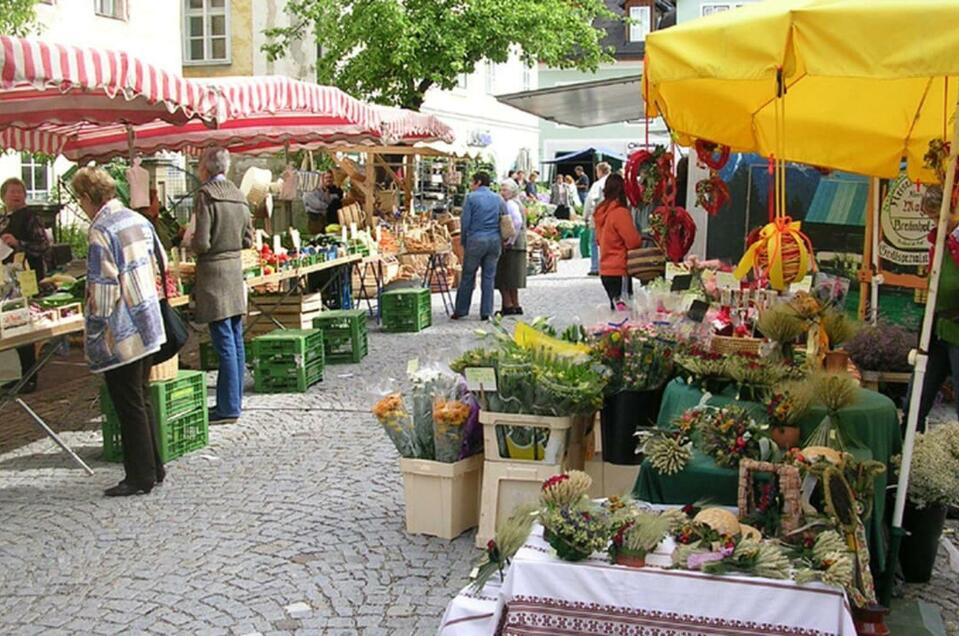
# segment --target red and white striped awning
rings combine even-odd
[[[180,124],[195,118],[214,120],[219,103],[215,91],[201,84],[146,63],[124,52],[56,44],[33,39],[0,36],[0,129],[12,126],[28,130],[81,123],[110,124],[123,123],[138,124],[160,120]]]
[[[196,81],[216,92],[219,102],[218,111],[224,116],[215,130],[195,121],[174,125],[159,120],[130,127],[122,125],[95,126],[91,125],[50,127],[24,135],[15,131],[0,132],[0,146],[62,155],[74,161],[104,161],[114,157],[128,155],[130,150],[148,155],[159,151],[188,151],[214,145],[230,148],[240,145],[259,144],[282,148],[288,143],[333,139],[379,139],[382,134],[382,116],[378,108],[356,100],[338,89],[275,76],[205,79]]]

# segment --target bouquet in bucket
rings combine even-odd
[[[736,468],[742,458],[760,459],[763,453],[761,447],[760,440],[768,435],[765,426],[758,423],[742,408],[731,405],[719,408],[707,406],[695,408],[684,413],[680,420],[689,420],[685,423],[699,435],[702,450],[714,459],[718,466]]]
[[[397,392],[392,392],[381,398],[373,407],[372,412],[391,440],[401,456],[405,458],[413,458],[418,456],[416,438],[413,426],[413,421],[401,393]]]
[[[609,326],[594,336],[593,348],[594,356],[608,369],[610,379],[606,389],[606,394],[614,394],[623,391],[648,391],[658,389],[668,381],[673,372],[673,357],[674,343],[660,334],[651,326],[625,325]]]

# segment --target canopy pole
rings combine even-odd
[[[132,165],[135,158],[136,151],[135,148],[136,134],[134,128],[129,124],[126,125],[128,152],[128,159],[131,165]]]
[[[880,182],[878,178],[872,178],[870,186],[870,191],[872,195],[870,210],[870,216],[873,220],[873,230],[870,236],[871,245],[870,253],[873,276],[870,281],[870,320],[873,325],[877,324],[879,316],[879,288],[882,281],[880,274],[879,234],[882,226],[880,221],[881,207],[881,197]]]
[[[959,117],[955,117],[952,135],[934,250],[934,256],[929,275],[928,296],[926,302],[919,347],[915,360],[915,367],[911,389],[906,431],[892,523],[892,532],[889,555],[883,575],[880,602],[888,608],[891,599],[892,585],[898,558],[898,553],[904,533],[902,523],[907,496],[912,457],[917,429],[921,397],[928,359],[928,351],[934,322],[940,275],[944,256],[946,232],[951,216],[951,205],[959,146]],[[957,100],[957,112],[959,112],[959,100]]]

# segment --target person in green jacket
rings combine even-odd
[[[927,417],[944,382],[951,375],[956,402],[955,407],[959,418],[959,231],[954,207],[953,216],[948,225],[935,309],[935,321],[928,352],[928,361],[921,394],[918,425],[918,430],[924,433]],[[938,222],[943,193],[940,186],[929,186],[923,196],[922,209],[926,215]],[[930,244],[934,244],[936,233],[935,228],[929,235]]]

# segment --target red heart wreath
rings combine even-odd
[[[689,213],[684,208],[673,206],[661,206],[654,209],[650,216],[650,227],[654,240],[666,254],[671,262],[681,262],[692,247],[696,233],[696,225]]]
[[[722,145],[699,139],[695,143],[695,148],[699,162],[712,170],[720,170],[727,164],[730,157],[731,150],[729,146]],[[717,149],[719,154],[716,156]]]
[[[632,206],[638,207],[650,203],[665,190],[666,186],[663,182],[667,177],[672,177],[670,166],[671,157],[662,146],[657,146],[653,151],[645,150],[637,150],[628,157],[624,170],[624,174],[627,198]]]
[[[700,181],[696,183],[697,205],[705,209],[710,216],[715,216],[718,212],[731,198],[730,192],[726,183],[716,174],[712,174],[709,178]]]

